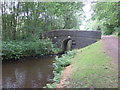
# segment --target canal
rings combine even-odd
[[[2,87],[5,88],[41,88],[47,84],[48,83],[52,83],[53,73],[53,68],[52,64],[54,59],[55,61],[54,57],[50,57],[51,56],[47,57],[41,57],[37,58],[33,57],[26,58],[22,60],[11,62],[3,62],[2,65]]]

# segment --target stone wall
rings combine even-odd
[[[97,31],[87,31],[75,30],[71,30],[63,29],[65,30],[60,29],[62,30],[55,30],[47,32],[42,33],[42,37],[44,38],[48,38],[52,39],[53,43],[57,45],[57,47],[61,48],[62,42],[69,37],[71,37],[72,41],[76,44],[74,45],[72,45],[73,50],[75,48],[82,48],[91,44],[99,40],[100,38],[101,40],[101,32]]]

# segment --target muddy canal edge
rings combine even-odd
[[[72,64],[66,67],[65,68],[60,80],[60,83],[56,85],[56,88],[64,88],[65,87],[65,83],[69,78],[72,73]]]

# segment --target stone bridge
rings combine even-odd
[[[88,31],[74,30],[65,29],[61,29],[59,30],[55,30],[42,33],[42,38],[48,38],[52,39],[52,41],[58,48],[62,48],[64,51],[72,49],[82,48],[87,46],[99,40],[100,38],[101,40],[101,32],[97,31]]]

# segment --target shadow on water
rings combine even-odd
[[[52,83],[53,73],[52,74],[53,69],[52,62],[53,64],[54,57],[45,57],[35,58],[31,57],[33,58],[25,58],[27,59],[23,61],[13,62],[3,62],[2,67],[2,84],[3,88],[41,88],[47,84],[48,83]]]

